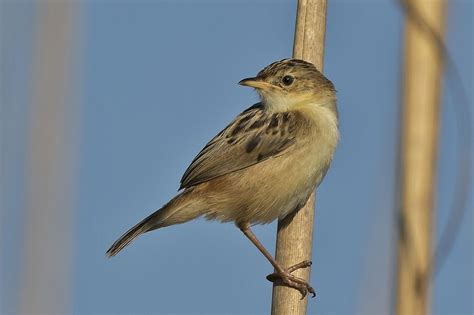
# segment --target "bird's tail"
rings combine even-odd
[[[129,230],[113,243],[113,245],[107,250],[106,255],[110,257],[114,256],[141,234],[163,227],[186,222],[196,218],[204,214],[199,201],[191,197],[192,191],[190,190],[186,190],[174,198],[163,207],[144,219]]]

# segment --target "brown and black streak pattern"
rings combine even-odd
[[[312,89],[316,91],[327,91],[329,94],[335,92],[335,88],[331,81],[326,78],[323,74],[318,71],[314,65],[305,61],[297,59],[282,59],[284,60],[277,61],[269,65],[263,69],[257,74],[257,78],[266,81],[282,88],[287,89],[288,87],[281,84],[281,78],[286,75],[291,75],[299,81],[298,87],[292,86],[291,88],[293,92],[301,92],[307,89]]]
[[[243,112],[222,131],[206,145],[193,161],[182,177],[180,189],[190,187],[217,177],[248,167],[266,159],[280,155],[296,142],[296,125],[305,119],[297,112],[269,113],[261,103],[257,103]]]

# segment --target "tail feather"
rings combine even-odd
[[[112,257],[122,250],[125,246],[129,245],[132,241],[140,235],[150,230],[150,223],[152,222],[152,218],[156,213],[154,213],[137,224],[120,237],[119,239],[115,241],[111,247],[107,250],[106,254],[108,257]]]
[[[107,251],[106,254],[109,257],[113,257],[125,247],[131,243],[135,239],[142,234],[162,227],[186,222],[196,218],[204,214],[197,200],[188,195],[192,190],[187,190],[174,198],[164,206],[137,224],[120,237]]]

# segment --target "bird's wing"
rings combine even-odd
[[[267,113],[260,102],[243,112],[223,130],[207,144],[195,158],[182,177],[180,189],[189,187],[250,166],[270,158],[281,155],[291,146],[295,144],[296,140],[295,134],[296,132],[297,114],[292,112],[278,113]]]

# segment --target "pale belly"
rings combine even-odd
[[[329,166],[331,155],[323,156],[319,152],[311,154],[290,157],[284,155],[276,158],[272,158],[247,168],[210,181],[204,196],[209,207],[207,211],[206,218],[214,220],[256,223],[268,223],[276,219],[281,219],[290,213],[302,207],[321,180]]]

